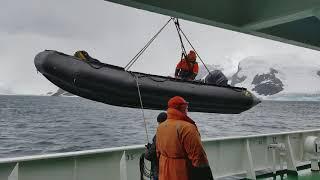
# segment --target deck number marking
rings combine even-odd
[[[129,160],[134,160],[135,158],[134,154],[126,154],[126,158],[127,162]]]

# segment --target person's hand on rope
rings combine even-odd
[[[151,145],[150,143],[149,143],[144,146],[148,149],[150,149]]]

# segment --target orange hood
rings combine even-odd
[[[168,118],[166,119],[181,120],[182,120],[190,123],[196,126],[196,123],[189,117],[185,114],[181,112],[176,109],[172,108],[168,108],[167,111]]]

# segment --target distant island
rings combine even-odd
[[[47,95],[52,96],[75,96],[75,95],[64,90],[60,88],[55,92],[48,92]]]

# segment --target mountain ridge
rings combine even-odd
[[[320,63],[309,63],[298,61],[297,57],[293,56],[276,56],[274,57],[248,57],[239,62],[238,70],[231,78],[231,85],[236,86],[240,86],[245,87],[252,91],[257,95],[264,96],[269,96],[281,93],[287,94],[293,93],[300,94],[298,93],[309,94],[320,93]]]

